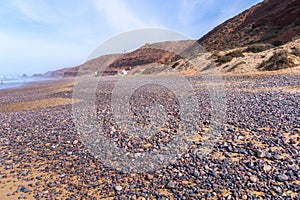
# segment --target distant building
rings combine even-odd
[[[124,69],[121,73],[121,75],[126,75],[128,72],[125,70]]]

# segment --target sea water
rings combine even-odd
[[[27,83],[39,81],[53,80],[51,78],[35,77],[26,77],[14,76],[16,77],[10,76],[0,76],[0,90],[12,88],[17,88],[23,86]]]

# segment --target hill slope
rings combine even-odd
[[[197,41],[208,50],[222,50],[245,46],[255,43],[270,43],[276,45],[284,44],[292,40],[296,36],[300,34],[300,4],[299,0],[266,0],[230,19],[218,26]]]
[[[270,49],[270,55],[277,49],[273,46],[276,46],[290,42],[295,38],[300,36],[300,11],[299,0],[264,0],[264,1],[219,25],[196,42],[193,40],[168,41],[151,44],[147,44],[136,50],[129,53],[110,55],[105,55],[89,61],[79,66],[46,73],[47,75],[58,76],[97,75],[104,71],[103,75],[114,75],[119,74],[124,70],[130,70],[129,74],[136,73],[155,73],[161,71],[175,71],[179,72],[186,71],[202,71],[206,69],[209,61],[205,56],[209,56],[209,53],[205,54],[205,50],[209,51],[212,53],[216,50],[224,52],[238,48],[256,47],[252,44],[261,43],[258,46],[264,45]],[[244,61],[241,59],[250,60],[247,58],[232,59],[233,64],[237,59],[240,64],[238,66],[235,62],[232,67],[221,70],[226,72],[233,71],[237,72],[241,70],[246,72],[253,71],[253,67],[257,67],[258,63]],[[225,63],[224,66],[219,66],[220,70],[226,65],[230,66],[230,63]],[[263,54],[253,54],[253,56],[259,55],[263,58]],[[191,65],[198,67],[192,69]],[[256,60],[262,62],[261,58]],[[200,45],[206,49],[204,50]],[[190,62],[192,59],[194,63]]]

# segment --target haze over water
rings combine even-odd
[[[12,88],[17,88],[23,86],[28,83],[39,81],[41,81],[50,80],[54,78],[35,77],[31,77],[13,76],[2,76],[4,75],[0,76],[0,90]]]

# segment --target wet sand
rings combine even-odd
[[[72,120],[72,103],[80,103],[81,99],[72,100],[73,80],[64,80],[47,82],[40,85],[32,85],[21,88],[0,91],[0,161],[0,199],[163,199],[279,199],[299,199],[300,187],[300,122],[299,100],[300,75],[285,74],[283,75],[249,76],[225,76],[223,83],[227,100],[226,123],[219,139],[207,155],[201,157],[202,143],[208,136],[210,125],[210,98],[202,77],[187,77],[194,87],[198,99],[201,115],[199,123],[199,132],[194,135],[190,149],[186,152],[174,163],[155,171],[140,173],[123,173],[107,166],[92,156],[84,146]],[[97,95],[97,116],[109,138],[128,151],[140,153],[159,148],[158,144],[168,143],[176,133],[172,131],[178,123],[174,96],[154,86],[147,87],[132,97],[132,109],[136,113],[135,118],[138,122],[147,124],[147,117],[142,105],[161,99],[170,115],[174,116],[168,125],[171,131],[166,131],[148,139],[144,142],[128,136],[118,129],[111,113],[110,101],[116,78],[107,78],[107,82],[99,83]],[[149,98],[141,97],[149,94]],[[212,85],[221,83],[207,83]]]

